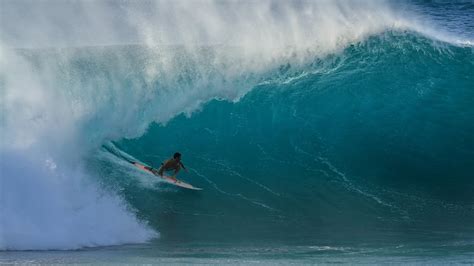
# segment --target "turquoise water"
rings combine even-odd
[[[326,2],[276,3],[270,8],[264,4],[200,4],[216,21],[195,20],[202,34],[195,36],[186,30],[172,38],[161,31],[159,38],[144,29],[146,43],[30,47],[18,44],[34,35],[10,34],[6,26],[1,51],[10,67],[2,67],[0,86],[4,95],[2,123],[2,215],[0,235],[0,263],[110,263],[225,264],[398,263],[429,264],[474,263],[474,107],[473,5],[470,1],[450,2],[409,1],[404,3],[367,1],[345,6]],[[140,161],[156,167],[178,150],[189,172],[180,173],[179,177],[204,191],[191,191],[177,188],[133,167],[128,161]],[[174,10],[165,23],[132,3],[119,9],[106,5],[109,13],[126,11],[132,24],[134,11],[146,15],[147,23],[172,27],[189,21],[174,16],[189,9],[156,2],[157,10]],[[234,30],[242,44],[212,44],[227,38],[215,25]],[[247,28],[246,5],[250,5],[267,20],[251,20],[261,32]],[[6,1],[3,7],[15,10],[20,7]],[[273,42],[254,40],[263,34]],[[50,27],[43,23],[39,29],[45,31]],[[179,41],[196,42],[190,47]],[[37,4],[32,12],[46,7]],[[202,44],[204,34],[210,43]],[[95,11],[105,7],[97,3]]]
[[[359,248],[349,247],[305,246],[265,245],[265,247],[260,246],[248,245],[241,247],[222,245],[210,247],[206,245],[195,244],[191,246],[180,244],[163,246],[155,243],[154,245],[142,245],[111,247],[105,247],[98,249],[86,249],[78,251],[32,251],[6,252],[2,254],[2,263],[27,263],[46,264],[55,263],[94,264],[115,263],[126,264],[214,264],[219,265],[223,264],[236,265],[248,264],[271,265],[330,264],[338,263],[363,264],[444,264],[472,264],[472,250],[468,248],[450,248],[448,252],[443,248],[432,248],[425,249],[417,247],[410,247],[411,251],[407,252],[403,247],[395,246],[384,248],[373,248],[365,247]]]

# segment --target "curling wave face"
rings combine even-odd
[[[474,186],[472,179],[474,142],[474,110],[471,106],[474,59],[472,49],[437,43],[416,34],[389,32],[350,46],[341,53],[315,60],[305,68],[296,70],[290,65],[281,68],[269,79],[259,84],[238,102],[211,101],[190,117],[180,116],[163,125],[154,124],[143,137],[110,144],[152,165],[157,165],[176,150],[181,150],[192,171],[186,178],[205,190],[199,197],[182,192],[170,193],[169,188],[140,175],[133,178],[128,165],[123,165],[124,177],[104,177],[109,182],[124,188],[123,196],[145,214],[158,209],[159,216],[149,217],[149,221],[162,230],[163,238],[170,240],[208,239],[226,241],[245,239],[297,240],[306,243],[323,239],[347,241],[360,238],[392,241],[396,239],[422,239],[423,231],[471,239],[474,219],[472,190]],[[147,204],[140,196],[144,193],[154,200]],[[113,157],[100,162],[113,165],[117,159]],[[157,191],[163,194],[154,196],[145,191]],[[135,182],[123,181],[132,177]]]

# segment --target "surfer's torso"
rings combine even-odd
[[[171,158],[163,163],[160,168],[158,172],[161,175],[163,175],[163,171],[168,171],[173,170],[178,171],[181,167],[182,164],[181,163],[179,159]]]

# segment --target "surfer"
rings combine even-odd
[[[158,175],[163,176],[163,172],[166,171],[170,171],[174,170],[174,174],[170,177],[176,180],[176,176],[181,169],[181,168],[185,170],[186,172],[188,171],[185,167],[183,163],[181,161],[181,154],[178,152],[176,152],[171,159],[165,161],[158,170]],[[153,170],[157,171],[154,169],[153,169]]]
[[[201,188],[195,187],[192,185],[177,179],[176,176],[181,169],[184,169],[187,173],[188,171],[184,165],[181,161],[181,154],[177,151],[173,156],[173,158],[167,160],[162,163],[160,168],[158,169],[145,165],[139,162],[132,162],[136,167],[143,170],[156,176],[160,176],[162,178],[167,182],[183,188],[194,190],[202,190]],[[174,171],[174,175],[170,176],[164,174],[165,171]]]

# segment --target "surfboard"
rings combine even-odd
[[[144,165],[137,162],[133,162],[132,164],[136,167],[144,171],[159,177],[163,179],[166,182],[176,186],[188,189],[195,190],[202,190],[202,188],[199,188],[195,187],[192,185],[177,179],[176,180],[166,175],[161,176],[151,170],[150,169],[150,168]]]

